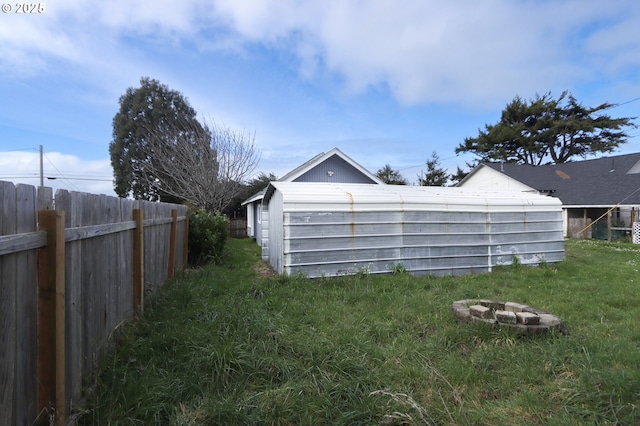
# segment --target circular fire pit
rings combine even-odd
[[[557,330],[564,335],[568,334],[566,329],[558,317],[548,312],[522,304],[511,302],[505,302],[493,300],[480,299],[468,299],[454,302],[452,305],[452,310],[455,317],[460,321],[468,322],[473,321],[486,323],[495,326],[506,327],[521,334],[532,334],[549,332],[551,330]]]

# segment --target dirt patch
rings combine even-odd
[[[274,277],[277,275],[270,265],[269,264],[269,263],[264,260],[260,260],[260,261],[256,263],[255,269],[259,277]]]

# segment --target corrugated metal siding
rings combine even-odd
[[[371,184],[375,182],[370,179],[340,157],[334,155],[310,170],[295,179],[295,182],[334,182],[357,183]]]
[[[261,246],[262,250],[262,260],[269,260],[269,249],[268,245],[269,233],[269,213],[267,204],[262,204],[262,207],[258,209],[261,219],[260,223],[258,227],[258,234],[257,243]]]
[[[269,218],[269,224],[268,228],[269,232],[269,237],[267,243],[268,251],[267,256],[273,268],[277,273],[281,274],[284,272],[283,265],[284,258],[283,253],[283,246],[284,242],[283,237],[283,223],[282,218],[283,212],[282,193],[275,193],[272,199],[273,202],[269,204],[268,214]]]
[[[293,275],[300,273],[313,277],[355,273],[364,270],[370,273],[389,273],[396,264],[402,264],[408,271],[418,274],[451,275],[490,271],[495,265],[511,263],[515,254],[523,265],[564,260],[564,247],[561,208],[558,200],[531,194],[468,192],[455,188],[398,187],[383,185],[314,184],[276,183],[276,190],[269,201],[270,209],[280,204],[282,211],[270,216],[271,221],[280,221],[282,250],[269,256],[270,262],[278,272]],[[270,240],[277,235],[270,232]]]

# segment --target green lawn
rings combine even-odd
[[[290,425],[460,424],[465,425],[640,424],[640,329],[637,318],[640,313],[640,248],[630,244],[572,240],[566,242],[566,261],[534,268],[521,266],[503,267],[490,274],[456,277],[415,277],[405,274],[378,276],[363,274],[349,277],[315,279],[260,276],[255,270],[260,258],[259,247],[249,240],[230,240],[223,264],[188,274],[172,283],[149,301],[144,319],[126,328],[119,339],[119,349],[106,359],[91,396],[76,409],[80,424],[269,424]],[[453,300],[483,298],[523,303],[559,315],[570,335],[519,336],[478,324],[457,323],[450,310]]]

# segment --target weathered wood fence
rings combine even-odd
[[[229,218],[229,236],[233,238],[247,238],[248,234],[247,233],[247,220],[244,218]]]
[[[186,264],[188,225],[187,207],[179,205],[138,201],[91,194],[58,190],[53,198],[52,189],[0,182],[0,425],[28,425],[48,422],[52,417],[58,425],[64,423],[74,403],[82,392],[82,378],[93,374],[100,359],[109,348],[114,330],[121,324],[142,313],[145,294],[154,291]]]

